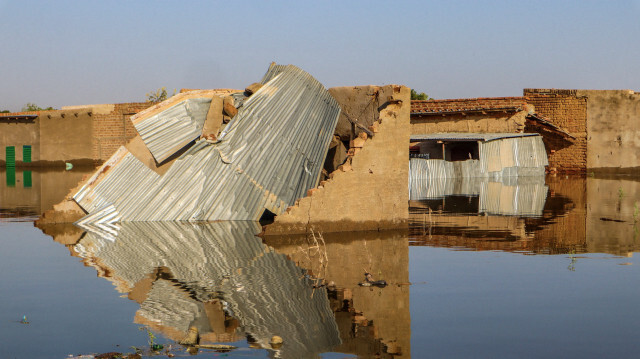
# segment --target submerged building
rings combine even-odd
[[[120,146],[124,145],[135,136],[136,132],[129,117],[153,105],[153,103],[143,102],[137,103],[106,104],[64,107],[60,110],[11,113],[0,113],[0,166],[12,167],[64,167],[66,162],[76,165],[94,166],[107,160]]]

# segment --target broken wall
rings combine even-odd
[[[408,176],[410,125],[410,89],[404,86],[389,85],[380,87],[368,86],[335,88],[328,90],[333,94],[340,94],[336,98],[344,113],[356,113],[376,100],[382,103],[376,109],[376,117],[379,125],[372,122],[377,131],[371,139],[365,141],[351,160],[332,173],[330,179],[322,182],[318,188],[310,190],[307,197],[301,199],[284,213],[276,217],[274,223],[266,227],[265,234],[304,233],[312,228],[317,231],[328,232],[390,229],[405,225],[408,219]],[[342,125],[346,125],[343,118]]]

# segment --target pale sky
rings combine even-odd
[[[523,87],[640,90],[640,0],[612,1],[347,1],[113,1],[23,1],[0,0],[0,109],[18,111],[29,101],[42,107],[144,101],[146,93],[163,86],[169,88],[242,88],[261,79],[271,61],[296,65],[309,72],[327,87],[374,84],[403,84],[436,98],[521,96]]]

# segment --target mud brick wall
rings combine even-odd
[[[522,132],[525,127],[525,118],[530,108],[524,97],[504,97],[500,98],[479,98],[436,100],[411,100],[411,131],[412,135],[446,132],[457,132],[466,133],[470,132],[483,133],[505,133]]]
[[[640,94],[630,90],[578,90],[577,95],[587,97],[587,139],[588,143],[587,154],[587,165],[589,173],[593,172],[614,173],[622,173],[640,175]]]
[[[555,168],[560,172],[566,172],[585,173],[587,166],[587,97],[578,95],[576,90],[536,89],[524,89],[524,94],[528,99],[528,103],[533,105],[537,113],[549,118],[553,123],[565,129],[577,138],[567,139],[559,135],[542,133],[549,160],[549,169]]]
[[[411,135],[418,135],[436,133],[509,133],[523,132],[525,125],[526,111],[503,113],[505,112],[492,112],[485,114],[462,114],[458,113],[454,114],[438,115],[411,115]]]
[[[274,223],[265,227],[265,234],[272,235],[298,233],[306,233],[311,229],[325,233],[330,232],[393,229],[408,225],[408,173],[410,130],[410,89],[404,86],[388,85],[377,88],[375,92],[360,91],[359,87],[342,88],[341,91],[363,93],[357,101],[342,102],[341,99],[349,96],[336,98],[344,111],[353,112],[351,108],[360,104],[369,104],[373,95],[384,102],[380,108],[374,137],[356,147],[356,142],[362,142],[360,136],[353,141],[354,154],[350,164],[345,163],[342,167],[331,174],[331,178],[317,188],[312,190],[294,206],[288,208],[286,213],[277,216]]]
[[[94,127],[92,149],[92,158],[96,164],[103,162],[109,158],[119,147],[124,145],[130,140],[135,137],[137,133],[130,119],[131,116],[155,104],[154,103],[145,102],[141,103],[126,103],[110,105],[99,105],[94,108]]]

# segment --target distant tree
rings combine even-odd
[[[9,113],[12,111],[7,110],[4,110],[0,111],[0,113]]]
[[[154,103],[161,102],[175,95],[176,94],[176,90],[174,88],[173,94],[169,95],[166,89],[166,87],[161,87],[161,88],[155,91],[150,92],[146,94],[147,100],[147,102],[152,102]]]
[[[431,98],[426,94],[424,92],[418,93],[413,89],[411,89],[411,100],[432,100],[432,98]]]
[[[29,103],[29,102],[23,106],[22,109],[23,112],[39,111],[54,110],[54,108],[52,107],[42,108],[37,105],[34,103]]]

